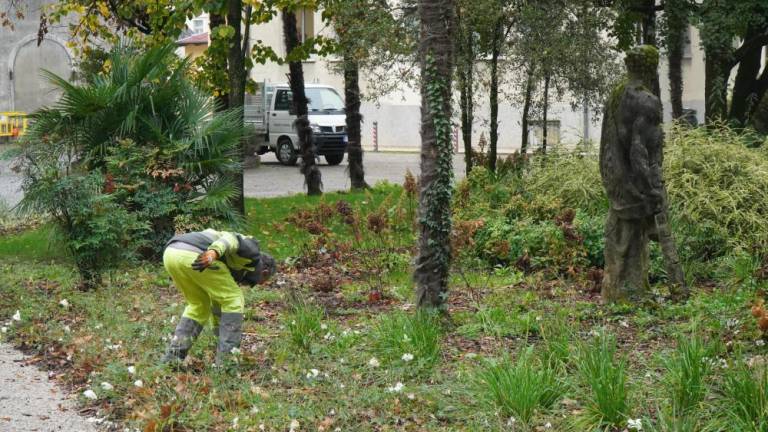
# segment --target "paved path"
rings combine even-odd
[[[246,170],[245,179],[245,195],[249,197],[271,197],[305,192],[303,175],[299,171],[298,167],[287,167],[279,164],[273,153],[262,156],[262,162],[259,167]],[[382,153],[366,152],[364,156],[364,165],[367,182],[371,185],[385,180],[391,183],[402,184],[407,170],[411,171],[415,175],[419,174],[420,155],[416,153]],[[349,190],[350,184],[346,158],[340,165],[329,167],[321,157],[320,168],[325,192]],[[458,178],[464,178],[464,168],[463,155],[454,155],[454,170]]]
[[[24,364],[24,357],[19,352],[4,344],[0,344],[0,432],[97,432],[96,427],[78,414],[73,400],[68,399],[65,392],[48,379],[47,373],[33,366]]]
[[[304,192],[304,178],[297,167],[287,167],[279,164],[271,152],[263,156],[261,165],[255,168],[247,169],[245,175],[245,196],[250,197],[273,197]],[[364,163],[367,182],[372,185],[379,181],[385,180],[393,183],[402,184],[407,170],[411,171],[414,175],[418,175],[420,156],[416,153],[383,153],[365,152]],[[0,200],[14,206],[21,198],[19,187],[21,182],[19,176],[10,170],[10,161],[0,160]],[[350,185],[346,159],[339,166],[328,166],[322,158],[320,166],[325,192],[348,190]],[[464,166],[463,155],[454,155],[454,169],[458,178],[464,177]],[[1,153],[4,146],[0,146]]]

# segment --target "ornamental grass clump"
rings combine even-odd
[[[408,363],[407,368],[410,374],[415,374],[428,371],[438,362],[441,353],[440,342],[442,334],[440,319],[437,313],[426,311],[419,311],[414,314],[409,314],[402,312],[395,312],[382,316],[374,327],[373,348],[376,356],[389,364],[400,364],[404,354],[410,354],[414,357]]]
[[[575,364],[580,385],[585,391],[581,392],[582,398],[583,411],[575,420],[575,426],[577,430],[607,430],[623,427],[630,413],[629,400],[629,387],[627,381],[626,367],[627,363],[625,358],[617,355],[616,341],[614,337],[604,334],[600,334],[593,339],[592,343],[582,343],[575,358]]]
[[[521,351],[515,362],[506,356],[497,361],[489,361],[476,372],[474,378],[478,398],[493,409],[498,410],[506,417],[513,417],[520,420],[527,425],[538,411],[550,409],[555,403],[566,391],[566,386],[555,370],[533,356],[532,350],[529,348]]]
[[[740,365],[727,371],[718,392],[717,407],[718,419],[714,422],[716,427],[712,430],[725,430],[739,432],[768,432],[768,367],[761,365],[751,369],[745,365]]]

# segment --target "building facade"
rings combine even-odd
[[[29,0],[21,2],[24,18],[14,21],[14,29],[0,28],[0,111],[19,111],[28,113],[55,102],[59,95],[41,71],[46,70],[67,79],[72,79],[74,71],[73,55],[67,46],[68,36],[68,29],[66,24],[51,26],[44,39],[38,45],[38,34],[41,10],[51,0]],[[0,0],[0,9],[8,10],[8,0]]]

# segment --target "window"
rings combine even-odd
[[[315,36],[314,29],[314,11],[310,9],[302,9],[296,13],[297,25],[299,29],[300,35],[300,39],[303,43],[307,38],[311,38]]]
[[[276,111],[289,111],[292,103],[292,93],[288,90],[282,89],[277,91],[275,98],[275,102],[274,109]]]
[[[560,143],[560,126],[561,124],[559,120],[547,120],[547,146],[556,145]],[[531,122],[533,133],[533,146],[540,147],[543,143],[543,132],[542,121],[539,120]]]
[[[309,100],[308,109],[313,112],[324,111],[344,111],[344,103],[341,97],[333,90],[329,88],[305,88],[306,95]]]
[[[205,31],[205,23],[203,19],[194,19],[192,22],[192,30],[194,34],[198,34],[206,32]]]

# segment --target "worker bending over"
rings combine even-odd
[[[260,252],[258,240],[240,234],[207,229],[203,231],[176,235],[167,243],[163,258],[165,268],[185,298],[187,304],[163,359],[165,363],[182,362],[206,323],[210,321],[218,341],[215,365],[221,365],[234,350],[239,348],[241,342],[244,305],[244,294],[238,283],[253,286],[267,281],[275,273],[275,261],[270,255]]]

